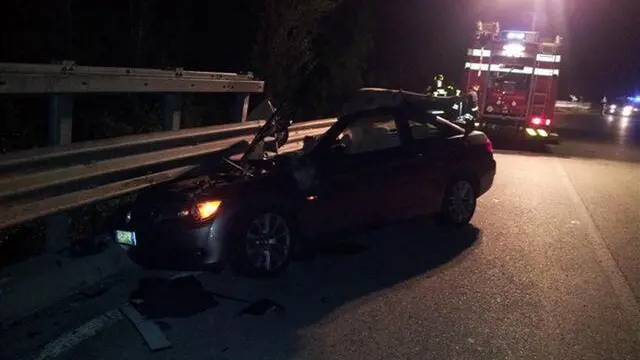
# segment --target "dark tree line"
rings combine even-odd
[[[267,83],[266,95],[280,102],[287,92],[309,94],[296,99],[297,116],[308,117],[327,115],[335,111],[344,95],[364,84],[371,41],[370,35],[375,8],[361,0],[251,0],[218,2],[214,1],[186,0],[178,3],[169,1],[135,0],[96,3],[76,0],[11,0],[3,6],[5,15],[0,34],[0,61],[13,62],[49,63],[53,60],[72,60],[81,65],[168,68],[181,67],[206,71],[252,72]],[[104,97],[90,96],[79,97],[75,111],[74,141],[159,130],[161,105],[155,96],[125,95]],[[34,101],[4,97],[2,103],[2,146],[4,151],[42,145],[45,140],[38,130],[46,125],[46,107],[43,100],[34,108]],[[185,96],[184,127],[227,122],[230,118],[230,96]],[[306,69],[312,59],[316,63],[311,69]]]

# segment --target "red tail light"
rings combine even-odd
[[[541,125],[543,123],[543,119],[538,117],[535,117],[531,119],[530,123],[533,125]]]
[[[540,117],[534,117],[530,120],[530,124],[533,125],[543,125],[550,126],[552,122],[552,120],[550,119],[544,119]]]
[[[487,139],[486,143],[485,144],[487,152],[492,153],[494,151],[492,143],[490,139]]]

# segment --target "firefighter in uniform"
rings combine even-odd
[[[460,114],[459,120],[457,123],[466,128],[473,129],[478,118],[478,113],[479,109],[478,104],[478,97],[479,85],[476,84],[472,86],[470,90],[465,95],[462,100],[462,108]]]
[[[427,94],[434,96],[446,96],[446,92],[444,84],[444,75],[440,74],[439,74],[435,76],[434,76],[432,84],[427,88]]]
[[[605,114],[608,101],[607,97],[605,95],[601,101],[602,111],[602,115],[604,115]]]
[[[451,84],[447,86],[445,90],[446,94],[446,96],[456,96],[458,92],[454,86],[452,85],[454,84]]]
[[[465,114],[469,114],[475,118],[477,118],[479,109],[478,102],[479,97],[478,96],[478,92],[480,88],[479,84],[474,84],[468,92],[465,100],[466,104],[466,109]]]
[[[445,89],[447,98],[448,97],[453,97],[458,98],[454,104],[453,106],[453,110],[455,110],[455,117],[458,118],[462,116],[464,107],[463,104],[463,98],[461,98],[461,90],[457,89],[452,82]]]

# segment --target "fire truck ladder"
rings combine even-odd
[[[530,105],[528,113],[528,117],[538,116],[542,117],[546,117],[545,111],[547,107],[547,100],[552,90],[553,82],[547,78],[545,92],[537,92],[538,90],[537,84],[540,74],[536,74],[538,69],[543,69],[541,66],[536,53],[536,59],[534,65],[530,90],[529,101]],[[555,59],[557,54],[557,47],[553,46],[553,59]],[[554,76],[555,66],[555,62],[553,62],[552,71],[552,76]]]
[[[487,73],[485,79],[485,84],[484,91],[482,91],[482,99],[479,99],[478,103],[479,109],[479,113],[484,115],[486,110],[486,105],[488,97],[488,90],[492,81],[492,77],[491,77],[494,57],[496,53],[494,45],[492,41],[490,48],[489,48],[491,55],[487,64]],[[480,65],[479,74],[482,70],[482,64]]]
[[[481,51],[480,56],[480,65],[478,71],[477,76],[480,77],[484,67],[483,60],[485,48],[487,43],[489,44],[489,50],[490,56],[488,56],[487,70],[484,90],[482,93],[482,97],[478,101],[479,113],[484,115],[488,94],[489,85],[491,82],[491,69],[493,65],[493,60],[496,53],[494,43],[495,37],[499,34],[500,30],[499,22],[485,22],[479,21],[477,24],[477,31],[479,35],[479,39],[483,39],[479,43]]]

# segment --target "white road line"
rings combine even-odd
[[[79,327],[62,335],[55,340],[46,345],[38,355],[33,359],[42,360],[54,358],[71,349],[86,340],[92,337],[105,328],[116,323],[124,318],[120,310],[116,309],[108,312],[91,320]]]
[[[617,296],[619,302],[625,313],[630,319],[631,324],[636,332],[636,336],[640,341],[640,307],[630,287],[601,234],[581,198],[577,192],[559,159],[555,158],[555,162],[557,167],[562,181],[578,213],[587,229],[587,235],[591,243],[597,259],[602,269],[606,273],[613,288]]]

